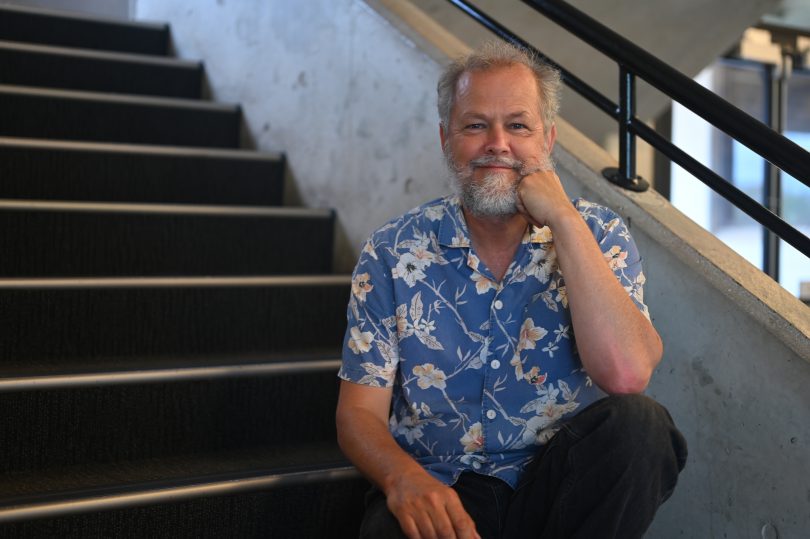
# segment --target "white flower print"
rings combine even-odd
[[[523,323],[520,330],[518,348],[520,350],[535,349],[536,345],[535,343],[543,338],[547,335],[548,331],[541,327],[535,326],[532,318],[526,318]]]
[[[486,293],[492,289],[498,289],[498,286],[493,281],[481,274],[477,272],[472,274],[471,279],[475,282],[477,294],[481,295]]]
[[[622,251],[620,246],[613,245],[608,251],[603,253],[604,257],[608,262],[611,269],[612,270],[620,269],[628,267],[625,261],[628,255],[627,251]]]
[[[465,453],[472,453],[480,451],[483,446],[483,440],[482,423],[477,422],[472,424],[460,441],[464,448]]]
[[[526,275],[534,277],[542,283],[548,282],[552,273],[557,270],[556,257],[556,252],[553,248],[547,249],[537,248],[532,253],[531,260],[524,270]]]
[[[372,257],[374,260],[378,260],[378,257],[374,248],[371,242],[372,241],[367,241],[364,246],[362,251]]]
[[[415,257],[413,263],[421,270],[423,270],[429,266],[435,259],[435,254],[422,245],[411,250],[411,254]]]
[[[349,348],[356,354],[365,353],[371,349],[371,344],[373,340],[373,334],[370,332],[361,332],[357,326],[355,326],[350,329],[350,335],[351,337],[348,343]]]
[[[401,255],[396,266],[391,273],[394,278],[401,278],[407,283],[409,287],[413,287],[417,281],[421,281],[425,278],[425,274],[422,270],[420,266],[423,266],[423,261],[418,260],[412,253],[408,252]]]
[[[370,283],[369,273],[363,273],[355,276],[352,280],[352,294],[362,302],[366,301],[366,294],[372,291],[374,287]]]
[[[534,243],[547,243],[552,241],[552,234],[550,228],[546,226],[540,228],[533,226],[530,238],[530,241]]]
[[[557,289],[557,293],[555,297],[555,301],[561,303],[566,309],[568,306],[568,300],[567,289],[565,286],[561,286]]]
[[[438,369],[431,363],[427,363],[420,366],[415,366],[412,371],[418,378],[417,384],[422,389],[426,389],[430,387],[434,387],[438,389],[446,389],[446,375],[442,370]]]
[[[444,209],[442,205],[436,205],[425,208],[424,213],[427,218],[431,221],[436,221],[441,220],[444,214]]]

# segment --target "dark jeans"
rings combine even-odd
[[[648,397],[637,395],[607,397],[591,405],[565,424],[557,434],[541,449],[525,471],[514,492],[504,481],[466,471],[453,486],[483,539],[566,538],[614,538],[629,539],[643,536],[658,508],[672,493],[687,456],[686,442],[674,425],[667,410]],[[366,512],[360,534],[363,539],[404,537],[396,519],[387,508],[385,498],[379,490],[372,489],[366,497]]]

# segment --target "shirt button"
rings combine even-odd
[[[496,300],[494,303],[494,307],[499,310],[503,307],[503,304],[501,300]]]
[[[477,470],[481,468],[481,463],[476,460],[473,460],[472,464],[473,468]]]
[[[496,418],[496,414],[497,415],[495,410],[488,410],[486,413],[486,417],[491,420],[493,420]]]
[[[493,360],[490,364],[491,368],[496,369],[500,368],[500,364],[499,360]]]

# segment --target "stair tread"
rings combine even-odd
[[[233,149],[145,144],[131,143],[94,142],[67,140],[9,137],[0,136],[0,147],[21,147],[26,148],[83,151],[93,151],[128,154],[161,155],[171,155],[186,156],[198,158],[215,158],[265,160],[276,160],[283,159],[284,154],[280,152],[259,151],[247,149]]]
[[[5,94],[30,95],[48,98],[118,103],[162,107],[186,108],[225,112],[240,112],[240,105],[235,104],[187,98],[151,96],[145,95],[88,91],[84,90],[62,89],[47,88],[6,84],[0,84],[0,95]]]
[[[344,274],[325,274],[323,275],[306,275],[240,276],[236,277],[226,276],[176,277],[127,277],[103,278],[99,277],[89,278],[56,278],[0,279],[0,290],[11,289],[125,289],[140,288],[144,289],[165,288],[235,288],[317,286],[341,286],[350,285],[352,275]]]
[[[169,57],[163,57],[155,55],[92,49],[55,45],[12,41],[0,39],[0,49],[25,51],[26,52],[73,57],[89,58],[101,60],[109,60],[130,63],[140,63],[152,65],[167,66],[188,69],[199,69],[203,66],[201,61]]]
[[[13,6],[5,5],[0,7],[0,36],[7,40],[74,46],[104,50],[115,50],[164,56],[168,56],[169,24],[162,22],[135,21],[84,13],[80,13],[29,6]]]
[[[142,383],[146,381],[175,381],[180,379],[246,376],[264,372],[271,374],[279,370],[273,367],[290,368],[315,364],[326,368],[340,359],[341,353],[337,347],[318,347],[294,352],[176,357],[120,358],[113,357],[100,361],[89,362],[80,358],[68,361],[53,359],[21,360],[17,362],[6,360],[0,367],[0,390],[25,390],[76,385],[84,383],[96,386],[106,383]],[[91,377],[102,377],[101,381],[91,381]]]
[[[316,470],[326,470],[350,465],[333,440],[317,442],[287,444],[273,447],[263,447],[198,454],[107,464],[88,464],[22,473],[8,473],[3,480],[3,494],[0,498],[0,508],[39,503],[169,488],[179,486],[233,480],[264,475],[285,474]]]
[[[1,5],[0,11],[15,12],[34,15],[39,15],[53,18],[78,21],[83,21],[111,25],[154,30],[155,29],[162,30],[168,28],[168,23],[159,22],[126,20],[112,17],[107,17],[100,15],[74,12],[35,6],[13,5]]]
[[[194,215],[217,217],[272,217],[331,218],[333,210],[326,208],[296,207],[227,205],[208,205],[188,203],[178,204],[152,203],[97,202],[50,200],[0,199],[0,211],[52,211],[69,213],[76,212],[99,212],[113,214],[128,214],[132,213],[155,214]]]

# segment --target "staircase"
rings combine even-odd
[[[0,537],[355,537],[367,485],[341,455],[335,443],[334,412],[338,386],[336,377],[350,277],[331,273],[335,213],[330,210],[281,207],[285,156],[240,150],[241,108],[202,100],[202,64],[168,57],[169,28],[161,25],[103,20],[18,7],[0,7],[0,456]]]

